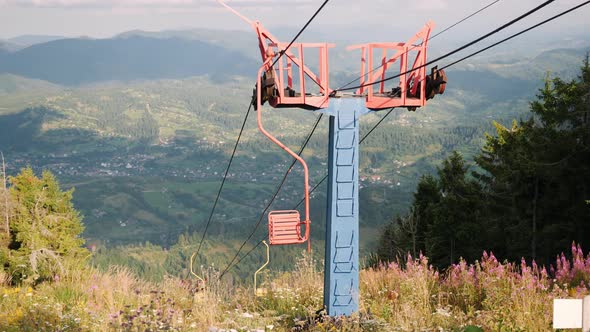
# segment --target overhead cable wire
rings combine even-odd
[[[362,84],[357,86],[339,89],[332,91],[333,94],[339,91],[343,91],[356,90],[365,87],[386,82],[420,69],[429,66],[453,55],[469,47],[482,41],[516,23],[529,16],[550,4],[556,1],[554,0],[548,0],[539,5],[516,18],[490,32],[458,48],[448,53],[426,63],[415,68],[406,71],[399,74],[369,83]]]
[[[196,253],[198,255],[210,224],[222,190],[230,167],[240,139],[243,130],[249,113],[253,105],[251,103],[243,123],[242,128],[239,135],[227,168],[216,198],[214,205],[211,212]],[[330,0],[325,0],[303,27],[296,35],[291,41],[285,49],[281,51],[279,56],[274,60],[272,67],[276,64],[282,56],[282,55],[286,53],[291,46],[299,37],[305,30],[309,25],[322,10],[329,1]]]
[[[229,271],[230,269],[239,265],[242,261],[244,259],[247,257],[258,247],[266,240],[266,236],[263,238],[247,252],[236,262],[233,265],[229,266],[225,272]],[[220,275],[220,279],[222,276],[223,275]]]
[[[197,250],[193,256],[197,258],[201,248],[214,215],[214,213],[218,203],[227,178],[227,176],[231,167],[241,138],[249,115],[252,108],[252,104],[250,104],[242,123],[240,131],[235,143],[232,153],[227,166],[221,183],[216,196],[213,206],[211,210]]]
[[[359,145],[363,143],[373,132],[389,115],[393,112],[394,108],[391,108],[370,130],[363,136],[359,142]],[[310,195],[328,178],[328,174],[326,174],[310,191]],[[303,199],[294,207],[294,211],[296,209],[303,203],[304,199]]]
[[[253,231],[249,235],[246,240],[242,243],[237,252],[232,259],[224,271],[221,273],[219,278],[222,278],[236,259],[237,259],[240,253],[245,246],[252,238],[256,232],[263,220],[266,213],[270,208],[276,199],[282,188],[286,182],[288,176],[297,162],[297,160],[293,159],[292,163],[285,173],[281,181],[277,187],[271,198],[260,215],[258,220],[254,227]],[[319,124],[324,114],[320,113],[315,122],[314,125],[301,146],[297,154],[300,157],[308,144]]]
[[[442,67],[441,69],[445,69],[457,64],[492,48],[523,34],[541,26],[563,16],[572,12],[586,5],[590,4],[590,0],[589,0],[571,8],[552,17],[530,27],[512,35],[497,42],[480,50]],[[315,191],[317,187],[327,179],[327,175],[325,175],[316,186],[314,186],[310,192],[310,194]],[[382,121],[380,121],[372,128],[366,136],[362,139],[360,143],[374,130],[380,125]],[[302,201],[297,205],[298,207]],[[434,60],[430,62],[436,62]],[[390,114],[388,113],[386,116]]]
[[[392,112],[395,108],[391,108],[368,132],[363,136],[359,142],[361,145],[373,132]],[[266,238],[263,238],[252,248],[238,260],[235,264],[231,265],[231,262],[228,268],[223,272],[227,272],[230,269],[240,264],[240,262],[244,259],[256,249]],[[327,179],[328,175],[326,175],[310,190],[310,194],[312,193]],[[295,210],[303,203],[304,199],[303,199],[292,209]]]
[[[446,28],[434,35],[428,39],[429,42],[444,33],[450,30],[456,26],[464,22],[474,16],[482,12],[497,3],[502,0],[496,0],[481,8]],[[338,90],[345,88],[356,81],[358,81],[363,78],[381,68],[385,65],[382,64],[367,73],[349,82],[337,89]],[[409,52],[419,46],[415,46],[407,52]]]
[[[284,50],[281,50],[279,55],[274,61],[271,67],[274,66],[300,36],[323,9],[330,0],[325,0],[322,4],[310,18],[306,23],[295,36],[287,46]],[[271,200],[271,203],[265,208],[265,212],[270,206],[278,194],[283,185],[286,180],[286,177],[294,165],[296,161],[292,161],[294,162],[285,175],[275,194]],[[233,262],[237,257],[245,244],[251,238],[255,232],[255,230],[248,238],[248,239],[240,248],[226,269],[220,275],[219,280],[225,274]],[[322,116],[320,115],[317,120],[314,128],[306,140],[306,141],[300,150],[300,153],[302,153],[310,139]],[[256,229],[261,222],[262,217],[257,223]],[[262,216],[265,214],[263,212]]]
[[[479,54],[501,44],[521,35],[532,30],[561,17],[589,4],[590,4],[590,1],[585,1],[587,2],[582,3],[541,22],[521,31],[499,41],[491,45],[471,54],[442,67],[441,69],[445,69]]]
[[[589,0],[571,8],[561,13],[543,21],[519,32],[508,37],[491,45],[469,55],[442,67],[441,69],[445,69],[474,56],[479,54],[503,43],[543,25],[578,9],[589,4],[590,4],[590,0]],[[318,186],[322,184],[327,178],[327,174],[318,182],[319,183],[310,190],[310,194],[316,190]],[[368,135],[380,125],[382,121],[389,113],[382,119],[382,120],[378,122],[360,142],[364,141]],[[302,202],[301,200],[297,206],[298,207]]]
[[[271,67],[275,65],[279,60],[289,49],[292,45],[300,36],[306,29],[309,25],[316,17],[322,10],[329,1],[330,0],[325,0],[322,5],[321,5],[307,22],[300,30],[287,46],[284,50],[279,51],[279,56],[275,59],[271,66]]]
[[[500,1],[501,0],[496,0],[469,15],[441,31],[429,38],[429,42],[430,41],[440,35],[450,30],[456,26],[464,22],[474,16],[482,12]]]
[[[473,53],[465,57],[447,65],[442,68],[443,69],[447,68],[474,56],[512,39],[534,29],[554,20],[565,15],[570,13],[586,5],[590,4],[590,0],[584,2],[565,11],[541,22],[535,25],[523,30],[489,46],[479,51]],[[378,127],[393,110],[394,109],[390,109],[386,115],[363,137],[359,143],[360,144]],[[264,239],[263,239],[248,252],[243,256],[231,267],[235,267],[261,244]],[[328,175],[326,175],[310,190],[310,194],[312,193],[327,179]],[[294,209],[296,209],[302,204],[303,200],[296,205]]]

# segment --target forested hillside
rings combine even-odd
[[[107,253],[98,260],[122,263],[130,258],[115,254],[138,251],[154,253],[134,256],[139,270],[158,268],[160,272],[149,274],[157,277],[168,271],[180,272],[206,219],[226,162],[251,96],[252,80],[248,70],[257,68],[257,61],[237,45],[228,52],[219,34],[200,31],[186,32],[147,33],[135,31],[107,40],[60,40],[38,44],[23,50],[13,68],[24,68],[35,75],[25,62],[54,54],[55,63],[39,62],[39,73],[66,85],[104,80],[114,81],[81,86],[66,86],[10,74],[0,75],[0,139],[10,175],[24,167],[52,170],[66,188],[76,187],[75,205],[84,214],[86,243]],[[453,151],[458,149],[468,161],[477,154],[485,142],[485,133],[494,132],[493,120],[508,126],[514,118],[529,118],[528,105],[546,73],[538,70],[542,65],[569,78],[583,58],[584,49],[548,51],[532,56],[528,61],[488,62],[474,69],[471,65],[449,71],[449,88],[446,94],[414,113],[396,109],[363,144],[361,151],[361,201],[362,251],[367,254],[374,249],[381,225],[406,212],[421,174],[436,173],[436,167]],[[226,262],[241,243],[244,233],[250,230],[290,160],[258,134],[252,117],[248,122],[210,231],[212,237],[205,247],[217,252],[205,262]],[[269,112],[268,127],[294,149],[299,145],[317,117],[313,112],[294,110],[274,110]],[[325,175],[327,122],[324,118],[303,155],[310,162],[312,186]],[[313,237],[320,256],[322,249],[325,189],[320,185],[312,200]],[[301,199],[300,170],[296,168],[273,208],[290,209]],[[215,63],[224,64],[230,55],[237,67],[204,66],[193,62],[209,53]],[[385,115],[378,113],[364,116],[361,126],[362,135]],[[168,56],[184,58],[154,69],[149,61],[170,60]],[[80,61],[72,63],[58,53],[66,46]],[[334,86],[350,81],[354,76],[337,73],[333,80]],[[147,243],[150,250],[118,246]],[[259,257],[249,257],[245,264],[249,266],[258,264]],[[173,46],[182,47],[183,51],[172,54]],[[154,48],[169,49],[161,52],[150,52]],[[182,233],[185,245],[177,244]],[[163,252],[174,248],[174,256]],[[262,238],[262,226],[255,238]],[[17,59],[17,51],[7,57]],[[188,78],[161,79],[168,76]],[[121,58],[117,52],[129,53]],[[553,60],[561,54],[562,61]]]
[[[176,38],[163,39],[137,36],[126,38],[104,39],[62,39],[34,45],[14,52],[0,54],[0,73],[9,73],[65,85],[73,85],[117,80],[126,81],[171,78],[183,78],[200,75],[211,74],[213,79],[219,81],[226,78],[238,75],[250,75],[255,72],[256,62],[236,52],[201,41]]]

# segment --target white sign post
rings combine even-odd
[[[577,329],[582,328],[582,332],[590,332],[590,296],[587,296],[583,299],[554,299],[553,312],[553,329]]]
[[[583,332],[590,332],[590,296],[586,296],[583,301],[583,311],[582,326]]]

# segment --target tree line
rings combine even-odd
[[[409,252],[414,255],[425,254],[435,266],[444,267],[457,262],[461,258],[471,261],[478,259],[484,250],[492,250],[496,256],[511,260],[524,258],[546,264],[554,259],[554,255],[566,248],[574,241],[590,249],[590,69],[587,56],[578,78],[566,82],[559,78],[547,79],[534,101],[530,103],[531,117],[515,121],[507,127],[495,122],[495,135],[486,134],[484,146],[474,159],[476,165],[469,165],[460,153],[454,151],[438,168],[436,174],[421,176],[408,213],[398,217],[387,225],[380,240],[377,256],[382,261],[394,260]]]

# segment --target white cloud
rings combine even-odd
[[[155,6],[181,6],[194,5],[199,3],[203,4],[207,1],[199,0],[3,0],[0,4],[7,6],[20,7],[36,7],[49,8],[53,7],[60,8],[98,8],[121,7],[132,7]]]
[[[413,1],[411,5],[413,9],[420,10],[442,10],[447,8],[449,3],[445,0],[416,0],[418,1]]]
[[[8,38],[19,34],[52,34],[72,36],[85,35],[107,37],[127,30],[142,29],[151,31],[203,27],[213,29],[249,29],[247,25],[218,4],[216,0],[0,0],[0,37]],[[417,30],[428,20],[434,20],[438,31],[449,26],[491,2],[491,0],[414,0],[407,2],[392,0],[335,0],[330,2],[309,28],[308,39],[316,41],[315,32],[324,36],[344,36],[356,40],[378,39],[387,40],[403,40]],[[225,0],[229,4],[250,19],[259,20],[268,28],[283,27],[300,28],[323,1],[319,0]],[[538,5],[540,0],[505,0],[497,3],[478,16],[467,21],[437,40],[438,45],[445,45],[446,40],[463,41],[482,34]],[[562,33],[588,30],[589,6],[558,20],[543,31]],[[524,27],[572,6],[582,0],[560,0],[524,21],[514,28]]]
[[[29,7],[52,8],[128,8],[143,7],[157,8],[188,7],[219,6],[216,1],[212,0],[0,0],[0,6],[11,7]],[[272,4],[279,5],[297,5],[313,3],[313,0],[298,0],[286,2],[279,0],[231,0],[226,3],[239,7],[248,7],[263,6]]]

